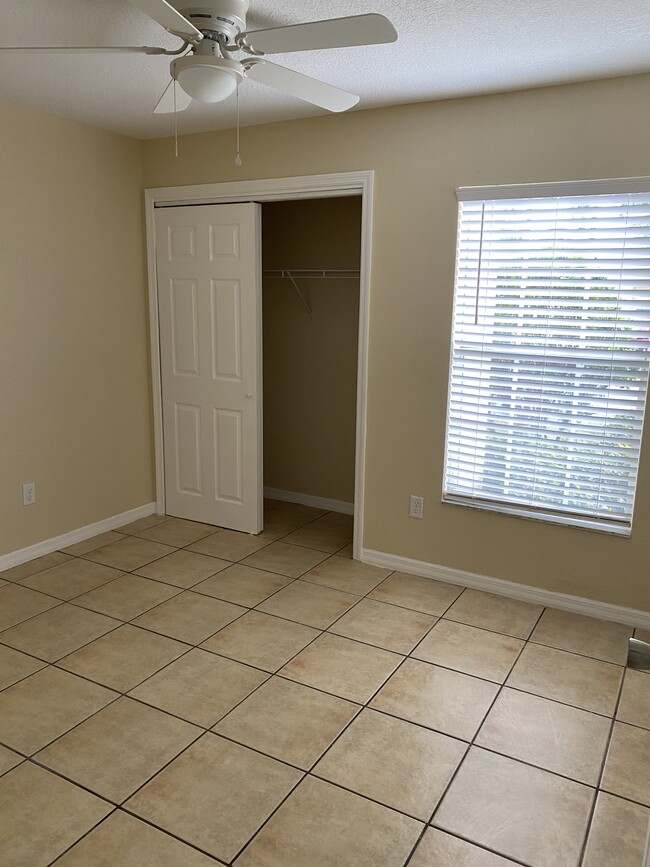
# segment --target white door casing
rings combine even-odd
[[[156,211],[155,218],[165,479],[165,507],[167,514],[251,533],[261,533],[263,521],[261,327],[261,208],[255,203],[163,208]]]
[[[165,476],[158,307],[158,288],[156,278],[155,217],[158,210],[176,206],[223,204],[246,201],[267,202],[358,195],[362,196],[362,215],[358,370],[353,555],[355,559],[361,559],[363,553],[367,414],[369,326],[371,276],[374,170],[357,171],[293,177],[268,178],[145,189],[144,196],[147,248],[151,367],[153,386],[152,398],[157,512],[163,514],[165,507]]]

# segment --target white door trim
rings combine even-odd
[[[360,560],[362,546],[364,511],[368,365],[368,344],[374,171],[365,171],[296,177],[146,189],[145,198],[152,388],[157,512],[163,513],[165,504],[160,361],[154,213],[157,207],[251,201],[261,202],[362,195],[359,328],[357,378],[357,406],[356,429],[354,526],[353,557]]]

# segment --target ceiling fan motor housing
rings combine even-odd
[[[189,21],[206,36],[214,38],[214,34],[223,34],[231,44],[238,35],[246,30],[246,16],[249,6],[249,0],[215,0],[211,2],[204,0],[203,4],[198,5],[195,0],[172,0],[172,5]]]

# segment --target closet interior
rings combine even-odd
[[[314,498],[331,502],[320,507],[352,514],[354,502],[361,226],[361,200],[360,196],[265,203],[262,207],[264,450],[264,496],[315,505]]]

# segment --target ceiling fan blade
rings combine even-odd
[[[316,50],[387,43],[396,41],[397,34],[392,24],[385,16],[376,13],[318,21],[252,32],[244,34],[245,42],[255,50],[267,54],[309,50]]]
[[[143,46],[14,46],[10,47],[0,46],[0,51],[17,52],[68,53],[133,53],[151,55],[162,55],[170,53],[167,49],[155,47]]]
[[[203,37],[199,30],[171,5],[165,0],[128,0],[132,5],[138,8],[169,31],[184,38],[193,43],[200,41]]]
[[[342,90],[319,80],[265,60],[255,60],[249,65],[245,74],[248,78],[333,112],[339,112],[347,110],[359,102],[360,97]]]
[[[174,79],[172,79],[160,98],[154,109],[154,113],[174,113]],[[178,112],[187,109],[191,103],[193,99],[178,86],[176,88],[176,103],[175,110]]]

